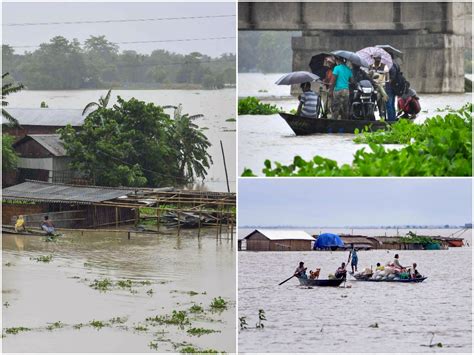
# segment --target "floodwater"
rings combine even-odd
[[[351,163],[355,152],[363,147],[370,151],[367,145],[353,143],[354,134],[317,134],[309,136],[297,136],[279,115],[274,115],[240,115],[238,118],[239,124],[238,140],[239,144],[238,173],[241,174],[245,168],[251,168],[256,175],[262,175],[263,164],[266,159],[280,162],[286,165],[291,164],[295,156],[299,155],[307,160],[312,159],[316,154],[336,161],[340,164]],[[290,86],[278,86],[273,83],[284,74],[241,73],[239,77],[239,97],[255,96],[264,102],[276,105],[286,111],[297,108],[297,99],[290,96]],[[444,113],[436,112],[438,108],[443,109],[448,105],[454,108],[459,108],[466,103],[471,101],[471,94],[446,94],[442,95],[426,94],[419,94],[422,111],[414,122],[422,122],[428,117]],[[403,145],[395,145],[384,145],[389,149],[400,149]]]
[[[213,349],[229,352],[235,351],[235,262],[234,241],[225,233],[217,240],[215,229],[203,229],[199,239],[195,230],[182,230],[179,237],[171,229],[167,235],[145,234],[131,234],[131,240],[127,239],[126,233],[97,235],[67,234],[55,242],[46,242],[44,237],[3,235],[3,352],[178,352],[186,344],[201,349]],[[182,329],[175,325],[154,325],[144,320],[148,317],[171,314],[173,310],[186,311],[191,323]],[[89,286],[94,280],[102,280],[106,278],[115,283],[120,280],[132,280],[132,288],[121,288],[114,285],[109,291],[102,292]],[[210,310],[210,303],[219,296],[228,302],[228,308],[220,312]],[[211,329],[219,332],[195,336],[187,335],[187,330],[192,327]],[[26,327],[32,330],[7,335],[6,328]],[[33,259],[43,255],[54,255],[50,263],[37,262]],[[103,328],[97,329],[88,324],[94,320],[110,323]],[[202,305],[204,313],[190,313],[189,309],[193,304]],[[59,321],[65,326],[48,331],[47,326]],[[112,323],[111,318],[123,317],[124,323]],[[81,323],[85,325],[77,330],[73,326]],[[148,329],[135,330],[140,324]]]
[[[113,90],[109,104],[109,108],[115,103],[117,96],[127,100],[133,97],[146,102],[152,102],[159,105],[183,105],[183,113],[196,114],[203,114],[204,118],[199,118],[195,121],[198,126],[208,128],[204,132],[212,144],[208,153],[212,156],[213,162],[204,183],[195,187],[215,191],[227,191],[225,172],[220,144],[221,139],[223,144],[231,191],[235,191],[236,174],[235,169],[236,154],[235,141],[236,123],[225,120],[236,118],[235,97],[235,89],[224,89],[222,90]],[[39,108],[42,101],[46,102],[50,108],[77,109],[82,109],[90,102],[96,102],[100,96],[105,96],[108,90],[75,90],[53,91],[37,91],[25,90],[9,96],[9,106],[17,108]],[[173,110],[169,110],[170,115]]]
[[[413,284],[356,282],[349,275],[345,288],[300,287],[295,278],[278,287],[280,282],[291,276],[300,261],[304,261],[308,269],[321,268],[321,278],[327,278],[328,273],[334,273],[341,262],[347,262],[348,252],[339,251],[333,252],[314,251],[304,252],[239,252],[239,317],[245,316],[249,329],[239,331],[239,352],[326,352],[330,353],[353,352],[367,353],[372,352],[472,352],[472,281],[472,247],[463,247],[437,251],[398,251],[402,266],[417,262],[419,272],[429,277],[423,283]],[[394,250],[359,251],[359,269],[393,260]],[[265,311],[264,329],[255,329],[259,308]],[[368,233],[358,230],[362,235],[384,235],[384,231],[378,230]],[[472,242],[471,230],[462,236]],[[433,344],[441,343],[442,347],[428,347]],[[258,277],[254,276],[258,269]]]

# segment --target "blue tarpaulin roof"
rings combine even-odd
[[[330,248],[331,247],[342,247],[344,246],[344,242],[342,240],[339,235],[334,234],[330,233],[324,233],[319,235],[314,245],[314,249]]]

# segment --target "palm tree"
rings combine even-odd
[[[21,84],[7,83],[2,85],[2,116],[8,120],[10,124],[17,125],[19,125],[18,121],[5,110],[4,107],[8,106],[8,102],[6,101],[6,97],[10,94],[15,93],[20,91],[25,87]],[[2,75],[2,83],[4,83],[6,77],[10,75],[9,74],[8,72]]]
[[[192,121],[197,118],[204,116],[200,114],[190,116],[187,114],[182,115],[182,106],[180,105],[174,110],[175,140],[178,145],[179,157],[178,155],[179,165],[179,169],[180,175],[187,181],[193,181],[195,176],[200,177],[204,179],[206,175],[206,170],[212,163],[212,158],[207,151],[211,144],[200,128]]]
[[[105,98],[101,96],[98,101],[99,102],[91,102],[86,105],[82,113],[83,116],[90,108],[96,107],[96,110],[100,108],[106,108],[109,102],[110,97],[112,88],[111,90],[110,88],[105,97]],[[95,111],[95,110],[89,113],[89,114]]]

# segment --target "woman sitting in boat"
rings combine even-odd
[[[46,235],[53,235],[55,231],[54,225],[53,224],[51,220],[49,220],[49,216],[45,216],[43,221],[41,225],[41,227],[46,233]]]
[[[307,267],[304,267],[304,262],[300,262],[299,265],[295,271],[294,275],[298,278],[302,278],[306,279],[308,278],[306,274]]]
[[[298,98],[300,102],[297,111],[297,115],[305,117],[313,118],[317,118],[317,112],[318,96],[311,89],[311,82],[306,82],[301,84],[301,88],[303,92]]]
[[[25,221],[23,215],[19,215],[16,221],[14,229],[15,229],[15,232],[24,231],[26,231],[26,226]]]
[[[336,270],[335,275],[336,278],[339,279],[344,278],[345,280],[347,271],[346,268],[346,264],[343,262],[340,267]]]

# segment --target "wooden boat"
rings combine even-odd
[[[390,282],[409,283],[420,283],[424,281],[428,277],[424,277],[413,279],[382,279],[378,280],[365,277],[356,276],[352,275],[356,280],[357,281],[376,282]]]
[[[298,278],[300,285],[305,286],[311,286],[330,287],[337,287],[345,280],[343,279],[310,279]]]
[[[6,226],[2,226],[2,234],[12,234],[16,235],[35,236],[46,236],[46,234],[43,230],[37,229],[38,230],[29,229],[26,231],[18,231],[18,232],[12,227]],[[62,234],[56,233],[55,232],[54,236],[58,236]]]
[[[445,239],[449,246],[450,247],[461,247],[465,244],[464,243],[462,238],[449,238]]]
[[[309,118],[290,114],[282,112],[279,112],[280,116],[284,119],[296,135],[308,135],[318,133],[349,133],[353,134],[356,129],[362,131],[367,125],[370,131],[385,130],[389,125],[388,123],[381,121],[355,120],[340,120],[320,118]]]

